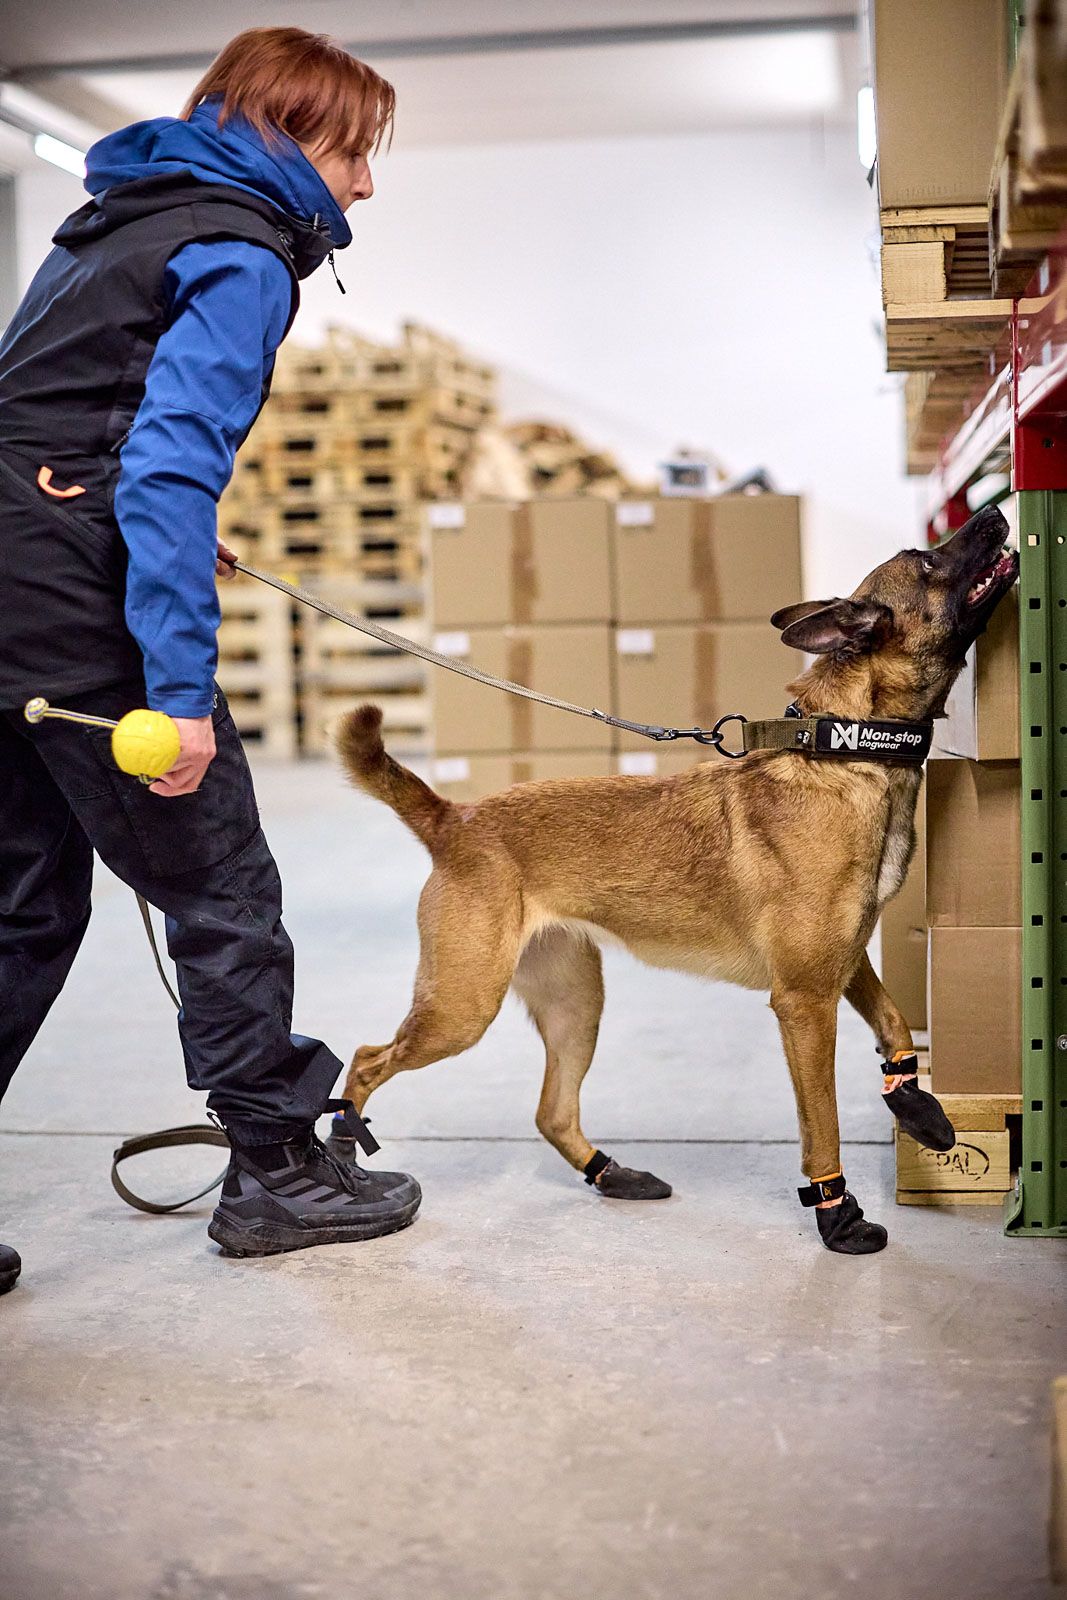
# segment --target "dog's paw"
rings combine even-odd
[[[887,1230],[880,1225],[867,1221],[858,1203],[850,1192],[846,1191],[839,1206],[818,1208],[815,1213],[822,1242],[831,1251],[853,1255],[872,1253],[882,1250],[888,1242]]]
[[[608,1163],[596,1180],[595,1187],[606,1197],[630,1200],[647,1200],[671,1197],[672,1190],[670,1186],[650,1173],[620,1166],[613,1158]]]
[[[924,1147],[941,1152],[948,1152],[956,1144],[956,1133],[938,1100],[931,1094],[919,1088],[916,1080],[906,1080],[883,1098],[903,1130]]]

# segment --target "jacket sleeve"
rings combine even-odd
[[[148,706],[181,717],[205,716],[212,710],[220,611],[215,580],[218,498],[231,477],[236,449],[258,408],[263,379],[284,334],[291,304],[291,280],[283,263],[270,251],[246,240],[192,242],[172,256],[164,275],[170,318],[149,365],[144,396],[121,454],[114,510],[128,553],[125,612],[127,624],[144,656]]]

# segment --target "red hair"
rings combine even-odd
[[[391,129],[395,106],[395,90],[387,81],[328,37],[292,27],[251,28],[234,37],[220,52],[193,91],[179,116],[185,121],[208,95],[222,95],[219,127],[236,114],[243,116],[270,143],[279,130],[301,144],[322,148],[322,153],[365,154],[377,150]]]

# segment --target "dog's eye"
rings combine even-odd
[[[936,561],[932,554],[924,554],[921,562],[922,568],[925,573],[931,573],[936,570]]]

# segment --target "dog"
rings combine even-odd
[[[950,1149],[956,1136],[936,1099],[917,1087],[911,1030],[869,963],[866,948],[883,906],[902,886],[914,848],[914,817],[922,767],[849,759],[826,760],[800,749],[755,751],[736,761],[701,763],[670,777],[621,776],[521,783],[469,805],[450,802],[386,754],[379,708],[365,704],[341,720],[337,740],[340,757],[354,785],[389,805],[429,850],[434,865],[417,907],[421,949],[410,1010],[390,1043],[357,1049],[343,1092],[360,1113],[372,1092],[395,1074],[459,1054],[481,1039],[511,986],[524,1003],[546,1046],[546,1069],[535,1123],[545,1138],[606,1197],[635,1200],[667,1197],[671,1188],[652,1174],[622,1167],[588,1141],[580,1125],[579,1091],[594,1052],[604,995],[598,940],[619,941],[642,961],[770,991],[799,1110],[803,1204],[815,1207],[821,1242],[837,1253],[865,1254],[885,1247],[887,1230],[865,1218],[842,1174],[835,1086],[836,1015],[843,995],[870,1026],[885,1063],[884,1094],[899,1123],[929,1148]],[[1018,575],[1018,556],[1003,548],[1009,527],[998,508],[982,509],[941,548],[904,550],[871,572],[851,596],[791,605],[770,618],[784,642],[816,658],[788,688],[800,715],[920,722],[939,716],[968,649]]]

